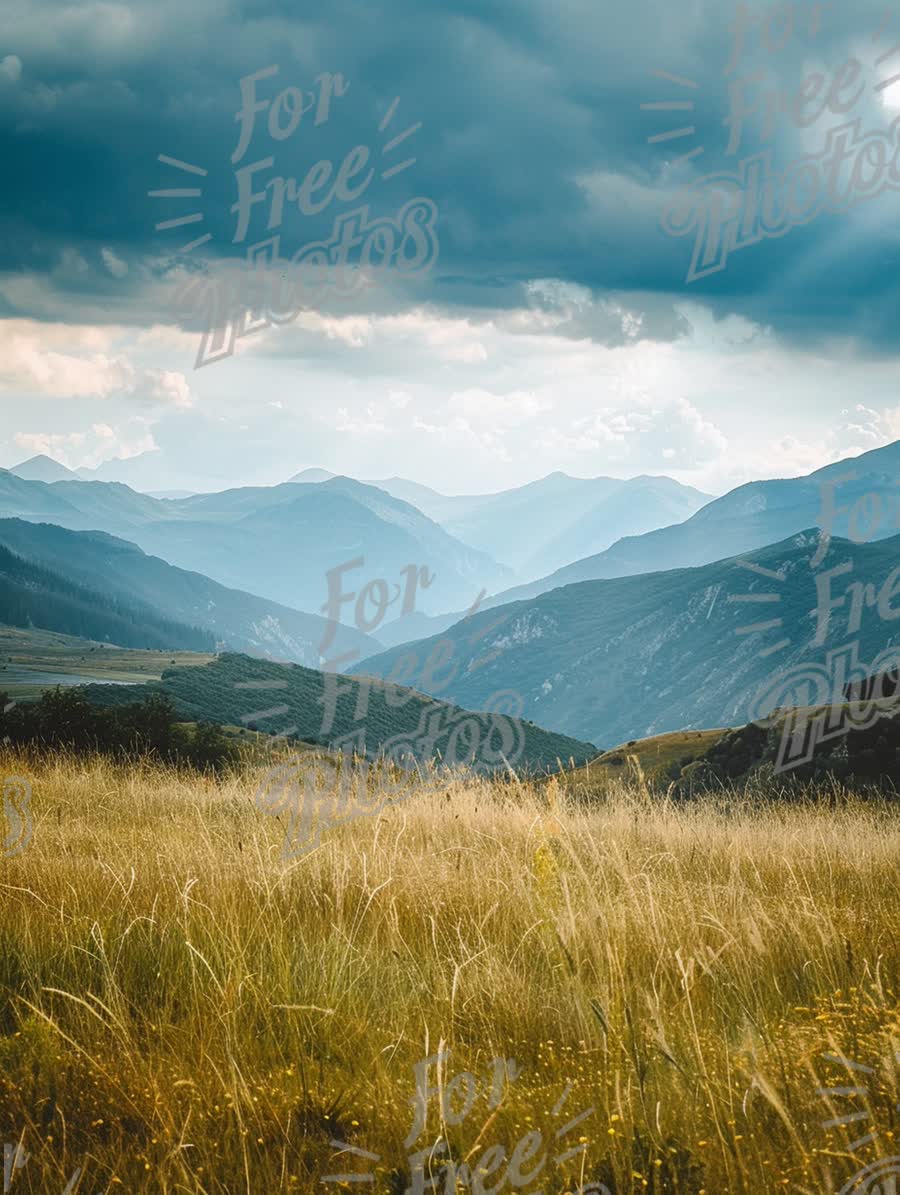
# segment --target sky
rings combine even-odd
[[[596,0],[334,0],[322,7],[291,0],[143,0],[125,4],[6,0],[0,43],[0,467],[39,453],[155,490],[277,483],[313,465],[362,478],[406,477],[451,494],[500,490],[560,470],[579,476],[665,474],[715,494],[754,478],[797,475],[900,438],[900,194],[900,17],[880,2],[745,5],[701,0],[634,0],[624,7]]]

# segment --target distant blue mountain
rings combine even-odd
[[[32,565],[51,570],[68,583],[131,607],[139,607],[158,620],[163,619],[201,629],[194,633],[194,640],[210,651],[218,641],[228,649],[314,666],[322,663],[319,648],[329,628],[325,618],[293,610],[251,594],[227,588],[194,571],[184,571],[144,552],[134,544],[101,532],[75,532],[54,525],[16,520],[0,520],[0,545]],[[379,649],[379,641],[349,627],[340,627],[326,656],[331,657],[354,651],[364,656]],[[42,622],[36,601],[31,612],[33,625],[76,635],[84,632]],[[152,646],[184,646],[182,640],[168,644],[153,642]],[[137,645],[132,641],[112,640],[123,646]],[[29,611],[26,592],[23,609]],[[0,621],[7,620],[0,606]]]

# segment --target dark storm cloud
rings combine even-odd
[[[16,56],[0,74],[0,146],[7,180],[0,201],[0,269],[39,274],[62,301],[91,293],[112,318],[158,318],[158,261],[195,235],[192,227],[155,233],[154,222],[190,211],[195,201],[151,200],[146,192],[197,181],[156,161],[159,152],[208,169],[199,201],[211,253],[236,255],[232,153],[238,140],[239,78],[277,63],[278,79],[259,82],[259,96],[269,98],[290,84],[308,91],[321,71],[343,74],[350,85],[346,95],[332,97],[330,120],[316,128],[307,112],[292,139],[275,146],[267,136],[263,112],[243,164],[274,153],[276,172],[299,178],[319,157],[339,161],[355,143],[379,149],[378,121],[399,95],[392,132],[423,122],[412,139],[417,165],[367,192],[373,215],[389,214],[418,194],[439,205],[440,262],[425,285],[388,287],[393,301],[426,298],[447,308],[498,309],[519,304],[528,279],[556,278],[592,291],[666,295],[645,307],[669,313],[647,322],[660,336],[679,334],[670,301],[688,296],[772,325],[800,340],[835,333],[891,344],[896,341],[898,297],[895,193],[732,254],[727,270],[687,286],[690,239],[666,236],[658,225],[663,205],[691,175],[735,167],[725,153],[731,6],[717,2],[673,5],[637,0],[623,8],[590,0],[471,0],[447,5],[423,0],[335,0],[326,6],[257,0],[68,5],[17,0],[7,5],[0,58]],[[772,66],[791,92],[819,58],[832,70],[883,26],[884,4],[824,5],[819,29],[813,33],[814,3],[797,0],[794,33],[783,50],[769,54],[751,28],[744,67]],[[282,237],[291,250],[329,233],[337,204],[318,217],[286,217]],[[641,103],[684,98],[685,93],[650,75],[655,68],[697,82],[692,113],[641,111]],[[773,143],[783,163],[804,151],[803,134],[781,114]],[[5,299],[4,311],[58,319],[31,289]],[[697,128],[694,140],[649,145],[647,137],[689,121]],[[696,144],[708,152],[677,175],[667,173],[664,162]],[[760,149],[758,118],[749,117],[742,153]],[[863,122],[885,122],[871,94],[860,107]],[[881,48],[900,38],[900,21],[884,25]],[[247,242],[266,234],[257,207]],[[817,146],[829,124],[827,118],[813,130]],[[574,334],[595,334],[576,321]]]

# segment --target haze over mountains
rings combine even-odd
[[[65,583],[105,594],[247,653],[320,666],[329,573],[340,569],[340,617],[345,625],[329,654],[356,654],[350,670],[385,677],[475,710],[498,691],[515,690],[525,699],[525,715],[550,730],[607,746],[640,735],[746,721],[749,700],[775,666],[809,659],[810,613],[817,603],[811,561],[828,505],[835,539],[825,561],[852,561],[855,579],[881,585],[900,546],[900,441],[798,478],[748,483],[715,500],[665,477],[575,479],[559,472],[522,487],[490,495],[449,496],[399,477],[367,482],[307,469],[287,482],[162,500],[114,482],[84,481],[45,457],[0,472],[0,546]],[[789,647],[773,661],[736,630],[742,611],[729,599],[758,587],[737,556],[785,576],[783,591],[766,599],[781,602]],[[860,642],[875,656],[892,640],[892,627],[880,618]],[[420,570],[413,610],[397,620],[405,571]],[[548,561],[574,560],[522,585],[514,582]],[[21,617],[24,574],[8,582]],[[847,627],[845,611],[832,620],[835,635]]]
[[[153,491],[153,464],[157,453],[145,453],[126,459],[113,459],[94,468],[80,467],[73,471],[45,454],[38,454],[15,466],[10,470],[23,479],[50,482],[65,480],[91,480],[122,483],[141,492]]]
[[[79,480],[78,474],[45,454],[38,454],[7,470],[22,479],[40,481],[49,483],[64,480]]]
[[[395,477],[367,482],[416,507],[461,541],[485,552],[516,571],[523,578],[537,578],[563,565],[604,549],[622,536],[640,533],[686,519],[711,500],[711,496],[667,478],[643,476],[625,480],[607,477],[580,479],[558,471],[529,484],[492,494],[449,497],[418,483]],[[290,479],[298,482],[317,483],[333,476],[320,469],[308,469]]]
[[[710,496],[665,477],[641,477],[625,480],[603,477],[580,479],[557,472],[528,485],[492,495],[445,498],[439,495],[427,502],[428,513],[461,540],[484,550],[525,577],[537,577],[588,554],[598,552],[625,535],[637,534],[686,519],[710,500]],[[384,489],[394,484],[399,492],[408,491],[408,501],[416,501],[408,484],[385,482]]]
[[[586,580],[635,575],[658,570],[700,565],[777,542],[802,529],[819,525],[830,493],[837,511],[830,523],[834,535],[867,540],[889,537],[900,531],[900,440],[850,459],[835,462],[803,477],[747,483],[714,500],[683,522],[660,528],[638,536],[625,537],[601,553],[580,560],[537,581],[496,594],[486,605],[528,598],[555,588]]]
[[[46,456],[32,458],[0,476],[0,514],[28,519],[44,518],[74,529],[98,529],[130,538],[147,551],[183,568],[197,569],[224,584],[256,592],[275,601],[312,612],[320,610],[327,595],[326,572],[360,555],[366,558],[356,580],[396,580],[403,569],[413,563],[434,573],[434,582],[419,593],[418,613],[432,616],[469,606],[483,589],[493,594],[613,542],[623,534],[681,521],[705,503],[709,497],[667,478],[576,479],[559,472],[520,488],[481,496],[449,497],[399,478],[364,483],[317,469],[306,470],[279,486],[235,488],[218,493],[159,499],[112,482],[102,484],[80,478]]]
[[[686,519],[711,500],[710,496],[666,477],[643,476],[625,480],[608,477],[581,479],[558,472],[518,488],[482,495],[446,496],[422,484],[395,477],[354,482],[320,468],[308,468],[289,478],[287,484],[313,486],[342,483],[375,488],[412,507],[463,544],[489,557],[502,568],[491,580],[502,585],[503,567],[509,583],[531,581],[581,558],[602,551],[623,536],[634,535]],[[25,480],[46,482],[99,480],[121,484],[138,469],[135,458],[90,470],[71,471],[46,455],[35,456],[8,471]],[[153,493],[138,484],[129,483],[139,492],[177,502],[189,497],[211,498],[215,495],[190,495],[178,490]],[[225,494],[244,493],[254,496],[271,491],[274,498],[283,492],[279,486],[225,490]],[[219,508],[228,502],[198,503],[184,511]],[[283,594],[268,593],[279,600],[287,600]],[[246,512],[250,513],[253,499],[248,497]],[[161,550],[166,546],[160,542],[152,550]]]
[[[224,587],[196,572],[182,570],[144,552],[134,544],[102,532],[74,532],[57,526],[5,519],[0,521],[0,544],[20,561],[36,565],[83,588],[125,604],[205,632],[202,649],[198,632],[190,644],[172,644],[211,651],[219,641],[229,649],[317,667],[322,663],[321,644],[331,637],[329,623],[322,617],[293,610],[248,593]],[[329,658],[352,652],[365,655],[379,649],[379,642],[351,627],[337,626],[326,654]],[[58,614],[51,624],[33,612],[33,625],[70,634],[82,633]],[[102,630],[94,624],[89,638],[116,641],[113,627]],[[145,646],[160,646],[156,639]]]
[[[319,485],[287,484],[270,487],[252,487],[161,501],[118,484],[67,480],[50,483],[24,480],[7,470],[0,472],[0,516],[50,522],[75,530],[100,530],[131,540],[144,550],[182,568],[199,571],[229,587],[243,589],[299,610],[319,613],[328,596],[328,572],[361,557],[363,561],[344,578],[345,591],[360,590],[370,581],[382,580],[400,586],[403,570],[410,566],[427,569],[432,583],[419,589],[419,608],[434,613],[470,605],[483,588],[494,592],[515,578],[511,570],[460,542],[413,507],[377,489],[346,478],[335,478]]]

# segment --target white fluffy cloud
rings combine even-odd
[[[575,420],[570,429],[556,428],[550,434],[550,444],[557,451],[570,456],[588,454],[597,457],[602,455],[618,469],[631,467],[640,472],[643,461],[659,461],[661,470],[694,470],[720,457],[728,447],[727,439],[716,425],[707,419],[687,400],[682,398],[663,406],[604,408],[593,415]]]
[[[830,427],[823,428],[823,434],[811,440],[790,436],[779,437],[769,444],[765,465],[766,475],[793,476],[811,472],[827,464],[856,456],[891,443],[900,437],[900,407],[886,407],[879,410],[860,404],[841,410],[838,420]]]
[[[471,388],[451,395],[449,401],[449,409],[460,414],[466,421],[491,426],[498,429],[515,427],[527,422],[550,409],[551,405],[548,400],[526,391],[516,390],[504,395],[480,388]]]
[[[0,321],[0,391],[60,399],[89,398],[107,399],[119,397],[143,404],[186,408],[193,402],[190,386],[182,373],[165,369],[137,367],[123,352],[117,350],[118,332],[112,329],[40,323],[26,320]]]
[[[58,433],[17,433],[13,439],[19,447],[31,454],[45,454],[72,469],[81,467],[94,468],[105,461],[116,458],[127,459],[157,448],[148,420],[141,417],[135,417],[121,426],[113,427],[105,423],[95,423],[86,432]]]

